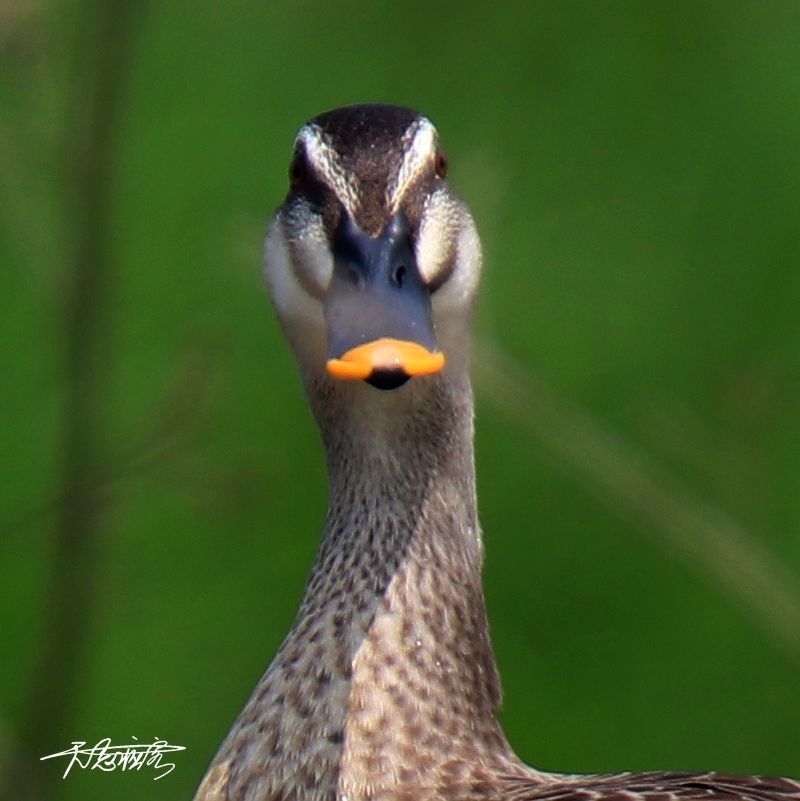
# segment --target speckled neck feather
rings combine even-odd
[[[472,401],[466,377],[454,382],[438,377],[402,393],[380,393],[364,384],[342,393],[326,379],[309,390],[326,446],[330,477],[330,501],[322,547],[313,568],[295,624],[221,750],[217,760],[231,760],[228,797],[254,799],[376,799],[469,797],[497,775],[529,770],[514,758],[494,714],[500,698],[499,679],[490,643],[480,576],[482,550],[476,510],[472,448]],[[367,403],[374,413],[363,415]]]
[[[539,772],[523,764],[511,751],[495,715],[500,696],[498,675],[490,643],[480,576],[482,549],[476,511],[472,446],[472,398],[466,374],[447,374],[412,383],[397,393],[381,393],[363,384],[339,386],[326,379],[306,378],[306,386],[326,447],[330,478],[330,502],[323,540],[294,626],[221,747],[195,797],[195,801],[745,801],[800,801],[800,784],[792,780],[704,773],[629,773],[601,776],[572,776]]]

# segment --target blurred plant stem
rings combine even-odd
[[[740,605],[767,638],[796,664],[800,666],[800,587],[796,578],[765,544],[715,504],[689,491],[631,442],[616,436],[599,420],[554,387],[525,370],[495,344],[483,340],[476,343],[473,370],[480,395],[509,415],[522,431],[527,431],[570,475],[578,477],[590,491],[622,517],[634,519],[640,532],[649,532],[672,553],[676,553]]]
[[[61,249],[65,256],[63,279],[63,380],[65,387],[59,458],[62,502],[57,506],[51,548],[51,567],[45,594],[45,616],[40,634],[40,643],[20,719],[16,751],[2,789],[3,798],[33,800],[53,798],[58,771],[41,769],[40,756],[62,749],[81,734],[68,729],[80,690],[88,636],[92,625],[96,564],[105,500],[99,497],[106,439],[104,392],[106,381],[113,272],[111,240],[114,164],[117,151],[117,130],[134,35],[143,5],[133,0],[89,0],[69,9],[76,24],[68,110],[63,137],[63,171],[67,240]]]

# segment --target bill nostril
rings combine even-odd
[[[406,274],[406,266],[401,264],[395,268],[392,274],[392,283],[397,287],[402,288],[405,282]]]

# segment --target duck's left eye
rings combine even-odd
[[[446,155],[442,150],[437,150],[435,157],[435,173],[440,179],[444,179],[447,175],[448,167],[448,163]]]
[[[289,177],[291,186],[296,189],[302,186],[306,179],[307,175],[307,169],[304,158],[301,154],[297,154],[292,161],[289,170]]]

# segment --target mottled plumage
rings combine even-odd
[[[523,764],[510,749],[496,716],[501,689],[488,631],[481,580],[482,546],[475,497],[471,390],[467,373],[469,326],[481,264],[479,241],[468,209],[449,189],[436,131],[428,120],[404,108],[374,105],[349,107],[322,114],[302,128],[296,140],[289,195],[275,214],[266,243],[266,275],[275,307],[298,361],[301,377],[326,448],[330,491],[323,541],[293,627],[218,752],[196,796],[197,801],[583,801],[667,801],[677,799],[800,801],[800,784],[790,780],[706,774],[643,773],[606,776],[567,776],[540,772]],[[421,363],[395,331],[381,331],[383,308],[387,327],[407,308],[431,326],[427,334],[403,334],[424,344]],[[369,381],[340,379],[329,364],[373,358]],[[443,371],[424,358],[438,348],[447,360]],[[343,291],[333,315],[330,295]],[[331,341],[354,344],[341,346],[331,354]]]

